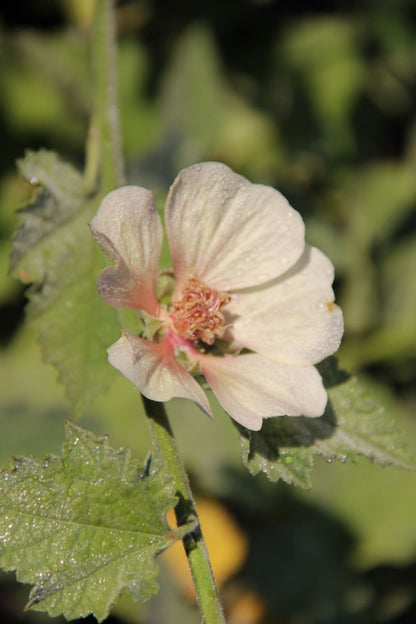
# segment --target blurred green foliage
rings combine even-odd
[[[381,401],[415,447],[416,403],[416,112],[416,14],[412,1],[314,2],[263,0],[215,0],[209,3],[151,0],[119,2],[119,97],[128,182],[154,189],[161,199],[180,168],[201,160],[222,160],[251,180],[272,185],[282,191],[305,218],[308,241],[322,249],[336,265],[336,298],[344,310],[346,333],[339,355],[341,365],[361,374],[370,395]],[[266,609],[259,623],[312,624],[410,623],[416,621],[416,479],[414,474],[359,463],[357,467],[321,464],[312,473],[312,492],[298,493],[243,473],[237,432],[219,408],[213,425],[190,404],[174,400],[168,409],[196,490],[219,498],[234,515],[249,538],[250,550],[244,569],[223,588],[225,604],[230,605],[241,587],[255,589]],[[7,465],[10,454],[58,452],[64,437],[63,422],[71,413],[53,369],[43,364],[32,331],[21,324],[24,301],[22,287],[6,274],[11,237],[16,225],[15,210],[30,196],[30,186],[19,177],[14,162],[27,149],[52,148],[82,170],[90,115],[94,107],[88,40],[92,0],[27,0],[2,6],[0,18],[0,119],[2,142],[0,161],[0,370],[0,462]],[[112,446],[128,445],[140,459],[148,453],[148,438],[140,419],[140,404],[134,388],[118,375],[108,394],[103,395],[80,423],[110,434]],[[152,614],[171,613],[171,622],[199,621],[191,609],[186,610],[172,587],[149,604],[147,621],[127,603],[118,613],[129,622],[151,621]],[[21,615],[22,597],[1,603],[4,621],[26,622],[36,616]]]

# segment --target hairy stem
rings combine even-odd
[[[105,194],[122,185],[124,180],[119,123],[119,117],[117,99],[117,54],[115,30],[115,16],[113,0],[96,0],[96,10],[92,41],[95,76],[95,112],[93,120],[93,129],[97,132],[100,150],[101,191]]]
[[[96,87],[96,99],[95,112],[87,145],[87,163],[85,173],[85,184],[92,189],[97,170],[101,172],[101,193],[107,193],[123,184],[123,168],[120,142],[116,82],[116,50],[113,0],[96,0],[96,11],[93,38],[93,53],[95,65]],[[163,462],[175,482],[179,501],[175,509],[178,527],[198,518],[189,484],[163,404],[153,402],[143,397],[148,423],[152,437],[154,454]],[[226,624],[200,527],[197,522],[197,528],[183,539],[184,546],[193,578],[199,605],[205,624]]]
[[[174,478],[177,489],[178,503],[175,509],[178,527],[194,519],[198,520],[196,509],[188,479],[183,466],[163,403],[156,403],[143,397],[144,404],[155,454],[164,461],[170,475]],[[223,611],[213,576],[206,547],[198,521],[197,528],[183,539],[185,551],[193,579],[199,606],[205,624],[225,624]]]

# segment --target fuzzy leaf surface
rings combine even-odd
[[[325,412],[321,418],[293,417],[282,417],[265,419],[261,431],[255,432],[239,427],[241,439],[243,462],[253,475],[263,471],[270,480],[275,482],[281,479],[287,483],[305,488],[311,488],[311,475],[315,455],[320,455],[328,461],[354,462],[358,456],[364,456],[374,463],[412,469],[406,448],[400,432],[381,406],[370,398],[363,390],[356,379],[337,369],[334,358],[329,358],[319,366],[328,394],[328,404]]]
[[[106,439],[98,437],[68,422],[62,457],[50,456],[41,461],[30,458],[16,458],[11,469],[2,471],[0,485],[0,564],[5,571],[16,571],[18,581],[34,584],[27,608],[48,612],[51,617],[62,614],[68,619],[84,617],[91,613],[100,621],[106,618],[112,605],[124,588],[137,600],[144,601],[157,590],[158,567],[154,559],[158,553],[176,541],[190,527],[182,527],[181,532],[170,529],[165,515],[176,503],[173,485],[163,470],[143,470],[131,457],[128,449],[113,450]]]
[[[85,411],[93,399],[107,388],[113,377],[113,371],[107,362],[106,348],[119,337],[119,325],[115,311],[101,301],[96,290],[96,277],[105,264],[105,259],[92,237],[88,224],[97,209],[99,198],[88,199],[80,174],[68,164],[64,163],[53,153],[42,150],[36,153],[30,152],[19,163],[19,168],[23,176],[37,186],[32,202],[19,213],[20,224],[14,238],[11,262],[12,272],[23,281],[32,284],[28,291],[28,318],[36,328],[45,361],[53,364],[57,368],[59,381],[64,385],[74,411],[79,414]]]

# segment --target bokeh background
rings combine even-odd
[[[320,247],[336,265],[336,294],[345,316],[345,337],[339,356],[341,365],[359,374],[370,395],[383,404],[416,449],[416,4],[410,0],[211,0],[135,0],[118,3],[119,53],[119,99],[128,182],[152,188],[161,204],[178,169],[201,160],[221,160],[254,182],[270,184],[284,193],[306,221],[307,241]],[[396,469],[375,467],[363,460],[354,466],[316,462],[312,491],[295,490],[248,474],[241,462],[237,432],[219,408],[215,425],[188,403],[173,400],[168,410],[198,498],[202,521],[230,624],[414,624],[416,620],[416,476]],[[15,210],[29,198],[30,188],[16,173],[15,160],[27,149],[50,148],[82,170],[85,141],[93,104],[90,51],[87,44],[94,0],[24,0],[3,3],[0,12],[0,427],[0,465],[8,465],[10,454],[58,452],[63,440],[63,421],[72,414],[52,367],[43,364],[33,331],[23,323],[25,298],[22,286],[7,275],[10,238],[16,225]],[[179,549],[170,551],[161,559],[161,593],[143,608],[123,597],[110,621],[143,624],[196,624],[199,620]],[[117,374],[114,384],[79,423],[98,433],[108,432],[113,446],[127,445],[142,459],[150,447],[136,391]],[[16,585],[13,575],[0,576],[0,620],[5,623],[47,623],[46,615],[22,612],[29,588]]]

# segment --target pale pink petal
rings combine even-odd
[[[126,186],[109,193],[102,202],[96,215],[91,221],[90,226],[96,240],[115,265],[104,270],[98,279],[98,289],[101,296],[107,303],[116,307],[127,307],[146,311],[152,315],[157,315],[159,306],[155,293],[155,286],[163,234],[160,218],[154,208],[152,193],[140,187]]]
[[[108,349],[109,362],[137,387],[140,392],[149,399],[161,402],[167,401],[174,397],[181,397],[193,400],[207,415],[212,416],[208,400],[203,390],[196,381],[175,359],[172,344],[166,340],[156,343],[142,339],[127,332],[123,332],[122,337]]]
[[[307,246],[300,260],[289,272],[277,279],[261,287],[233,293],[231,301],[228,305],[226,322],[232,325],[227,335],[239,346],[248,348],[278,362],[293,365],[304,365],[317,363],[337,350],[343,333],[343,323],[341,310],[334,303],[334,294],[331,286],[334,276],[332,263],[318,250]]]
[[[304,225],[300,216],[279,192],[270,187],[252,184],[223,164],[210,162],[196,165],[183,170],[177,177],[170,190],[166,206],[166,228],[172,256],[178,293],[190,272],[196,272],[200,279],[210,287],[222,290],[250,287],[267,281],[283,273],[297,261],[304,248]]]
[[[251,430],[259,430],[262,425],[262,419],[280,415],[317,417],[323,414],[328,399],[318,371],[312,366],[284,366],[256,354],[220,357],[204,356],[199,360],[202,372],[225,411],[240,424]]]

